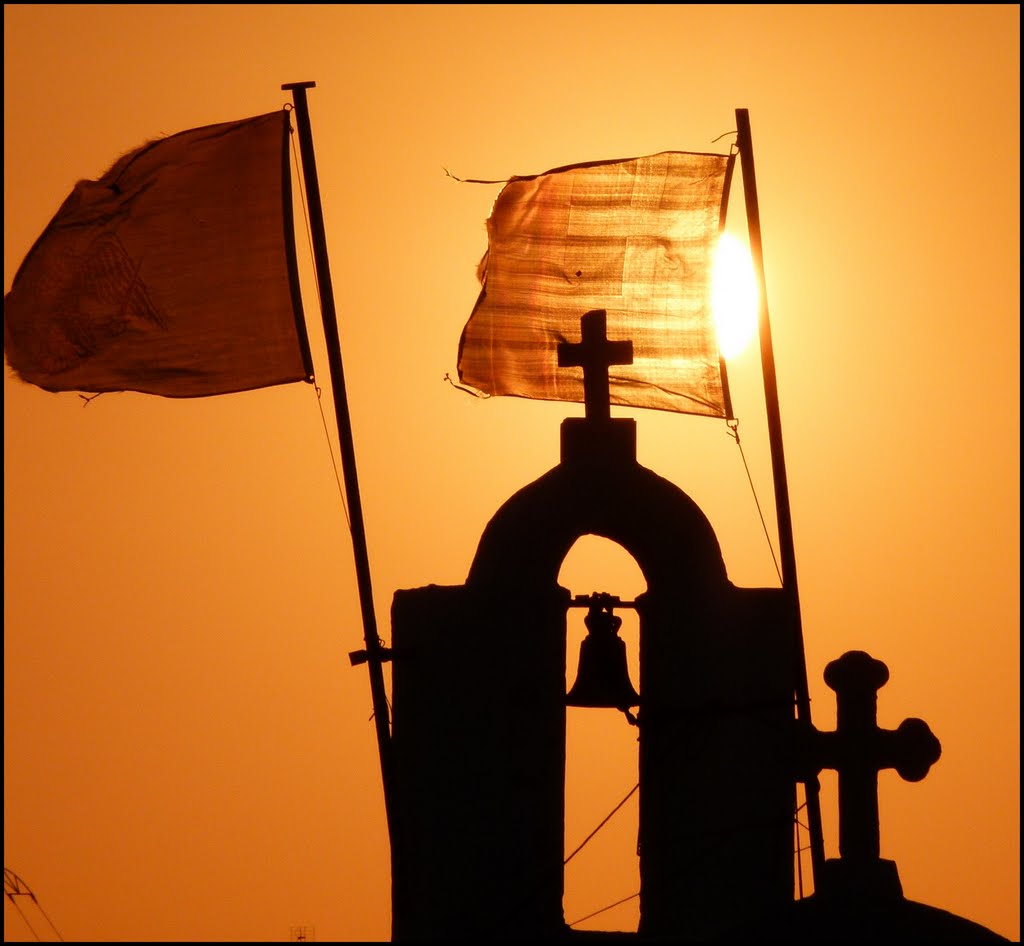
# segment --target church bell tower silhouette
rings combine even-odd
[[[586,416],[561,423],[561,463],[508,499],[485,528],[465,584],[397,591],[392,605],[395,819],[392,843],[394,940],[546,938],[562,936],[566,672],[566,616],[571,594],[556,582],[561,563],[578,537],[591,534],[613,540],[634,557],[648,586],[636,602],[640,628],[639,712],[641,936],[699,938],[714,934],[742,906],[753,915],[792,901],[795,787],[791,754],[793,637],[779,589],[738,589],[728,579],[716,534],[698,506],[676,486],[636,462],[636,421],[609,417],[608,365],[633,359],[630,342],[608,342],[603,310],[582,317],[582,343],[560,345],[559,364],[583,366]]]

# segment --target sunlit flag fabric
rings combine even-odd
[[[283,110],[243,120],[196,128],[147,143],[119,159],[99,180],[80,180],[24,260],[4,301],[5,360],[21,379],[50,391],[135,391],[171,397],[209,396],[310,379],[312,371],[298,287],[293,237],[287,113]]]
[[[488,248],[479,270],[482,290],[460,340],[458,370],[461,383],[481,393],[563,401],[583,401],[582,368],[558,368],[557,344],[580,340],[580,317],[590,310],[606,309],[609,340],[633,341],[634,363],[610,366],[611,403],[717,417],[726,417],[721,364],[710,304],[713,257],[724,220],[733,155],[665,152],[645,157],[574,165],[509,180],[499,193],[487,222]]]

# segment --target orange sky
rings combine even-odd
[[[558,462],[558,422],[581,407],[508,398],[478,402],[450,388],[459,334],[479,291],[474,269],[486,245],[484,222],[498,187],[455,183],[443,173],[491,180],[577,162],[678,150],[719,150],[739,107],[750,109],[814,724],[834,726],[834,697],[821,680],[825,664],[849,649],[866,650],[891,668],[878,700],[881,726],[924,717],[941,741],[944,755],[923,783],[880,775],[882,856],[896,860],[906,895],[1019,937],[1019,7],[1015,5],[296,5],[10,6],[5,7],[5,291],[26,252],[78,178],[100,175],[117,156],[155,136],[269,111],[289,100],[280,84],[315,79],[310,101],[377,609],[383,637],[395,589],[463,582],[484,524],[508,496]],[[362,637],[350,543],[316,397],[306,384],[183,402],[126,393],[84,402],[17,383],[5,377],[5,866],[24,878],[66,940],[281,940],[304,924],[321,940],[384,940],[390,936],[388,851],[366,671],[347,664]],[[778,583],[738,452],[719,421],[613,408],[638,420],[638,460],[690,493],[718,531],[731,581],[745,587]],[[570,851],[635,784],[635,740],[616,723],[571,715],[567,846]],[[636,892],[635,813],[627,805],[601,843],[567,867],[567,921]],[[561,579],[575,593],[605,590],[630,598],[644,586],[626,553],[594,540],[572,550]],[[771,510],[771,482],[754,351],[732,366],[740,429],[762,506]],[[835,780],[822,779],[827,854],[836,856]],[[325,395],[329,385],[306,263],[306,301]],[[5,940],[33,939],[23,919],[5,901]],[[636,902],[589,925],[628,929]],[[28,914],[42,938],[53,933],[38,914]],[[729,227],[743,233],[739,199]]]

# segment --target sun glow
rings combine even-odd
[[[721,354],[728,359],[743,352],[757,331],[758,292],[749,251],[737,238],[725,232],[721,237],[715,258],[712,291],[712,305]]]

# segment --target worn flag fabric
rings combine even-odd
[[[633,342],[633,364],[609,367],[610,403],[717,417],[727,416],[719,352],[711,309],[711,266],[724,220],[733,156],[667,151],[647,157],[573,165],[508,181],[499,193],[487,222],[488,248],[478,272],[483,288],[460,340],[458,370],[462,384],[480,393],[565,401],[583,401],[582,368],[558,366],[557,345],[580,339],[580,317],[590,310],[606,310],[608,339]]]
[[[79,182],[24,260],[4,301],[5,360],[20,378],[49,391],[136,391],[171,397],[209,396],[310,379],[312,368],[298,288],[293,235],[287,113],[283,110],[244,120],[196,128],[147,143],[119,159],[100,179]]]

